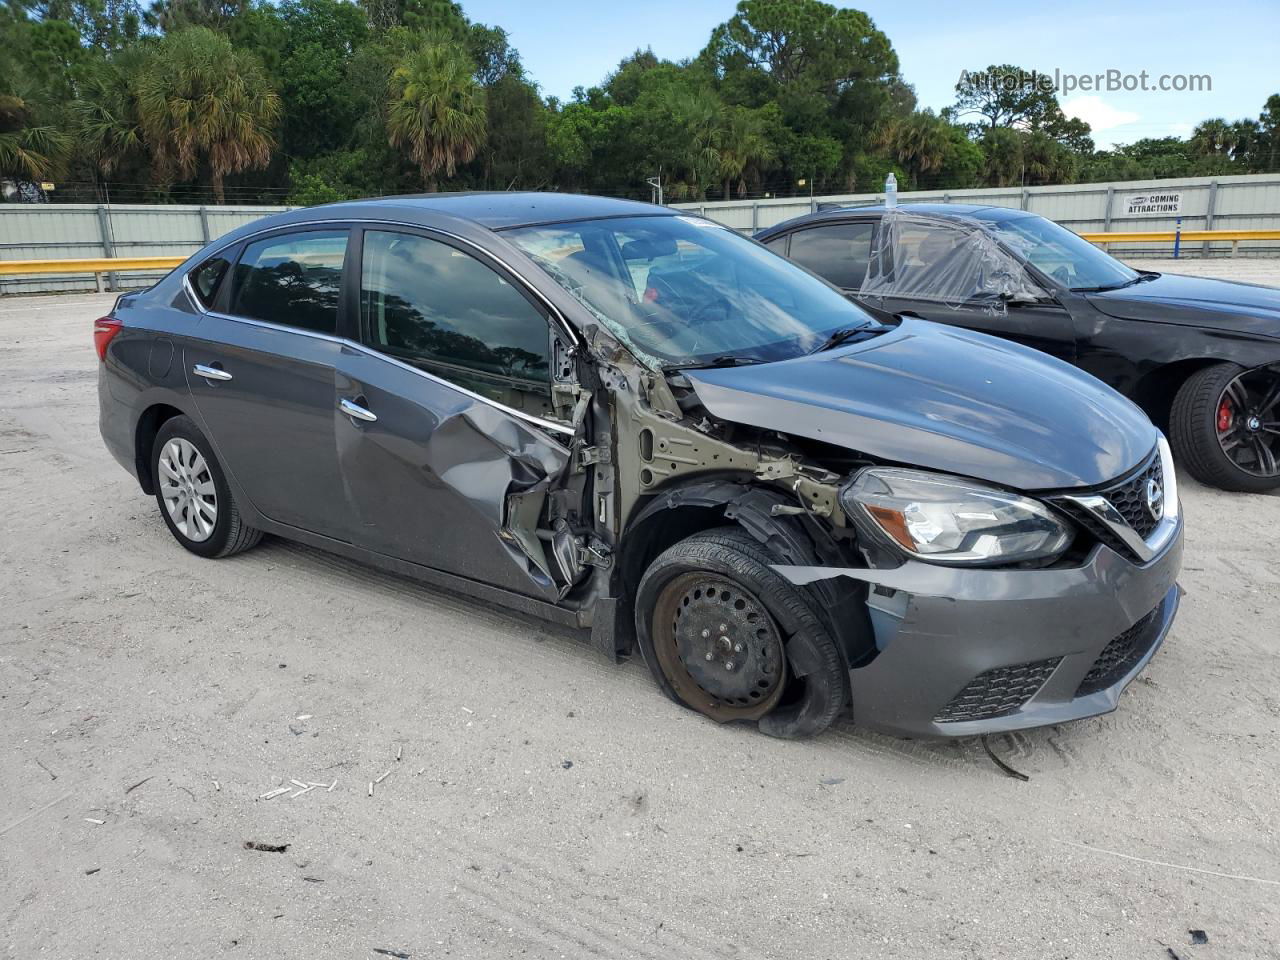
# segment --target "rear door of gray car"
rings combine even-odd
[[[221,459],[256,509],[275,522],[349,541],[352,519],[336,461],[334,388],[335,366],[342,345],[338,336],[342,272],[350,231],[328,227],[275,231],[249,240],[232,255],[237,264],[185,347],[186,375],[195,404]]]
[[[549,420],[551,333],[547,317],[517,279],[479,251],[449,237],[407,227],[372,225],[352,238],[353,313],[358,314],[360,346],[343,350],[338,360],[337,401],[344,411],[336,430],[339,464],[359,525],[357,542],[379,552],[529,595],[551,599],[558,596],[537,527],[549,491],[569,464],[569,428]]]

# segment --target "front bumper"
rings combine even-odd
[[[1143,565],[1135,564],[1104,545],[1096,548],[1082,566],[1067,569],[1009,570],[946,567],[912,561],[892,570],[776,566],[777,572],[800,585],[834,577],[847,577],[870,584],[868,599],[878,652],[868,664],[851,670],[853,714],[858,724],[897,736],[929,738],[971,736],[1056,724],[1114,711],[1121,693],[1159,649],[1178,609],[1183,530],[1180,518],[1176,530],[1159,554]]]

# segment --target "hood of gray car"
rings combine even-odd
[[[1159,434],[1139,408],[1096,379],[1046,354],[992,337],[905,317],[899,326],[862,343],[791,360],[759,365],[684,371],[704,406],[716,418],[834,444],[879,459],[973,477],[1016,490],[1045,490],[1096,486],[1119,476],[1139,464],[1154,448]]]
[[[1103,313],[1118,318],[1214,327],[1280,338],[1280,289],[1252,284],[1172,274],[1162,274],[1155,278],[1115,290],[1087,294],[1089,302]]]

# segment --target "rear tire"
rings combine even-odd
[[[755,722],[761,731],[773,737],[796,739],[817,736],[835,720],[849,701],[849,675],[845,659],[807,594],[770,569],[774,562],[761,545],[739,528],[729,527],[696,534],[672,546],[651,563],[637,590],[635,614],[639,647],[660,689],[675,701],[720,722]]]
[[[1247,411],[1234,411],[1236,381],[1246,370],[1234,363],[1219,363],[1202,369],[1191,375],[1177,392],[1170,413],[1170,442],[1176,457],[1196,479],[1207,485],[1238,492],[1265,492],[1280,486],[1280,476],[1262,476],[1250,472],[1232,460],[1220,439],[1222,422],[1236,426],[1232,417],[1244,417]]]
[[[261,540],[262,533],[244,523],[211,444],[189,417],[177,415],[163,423],[154,442],[150,460],[156,500],[163,520],[176,540],[191,553],[207,558],[225,557],[251,548]]]

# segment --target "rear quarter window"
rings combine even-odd
[[[790,235],[789,255],[791,259],[841,288],[855,290],[861,287],[866,278],[875,226],[869,221],[834,224],[801,230]]]
[[[208,259],[187,274],[190,285],[200,303],[207,308],[211,308],[223,279],[227,273],[230,263],[226,258],[219,256]]]

